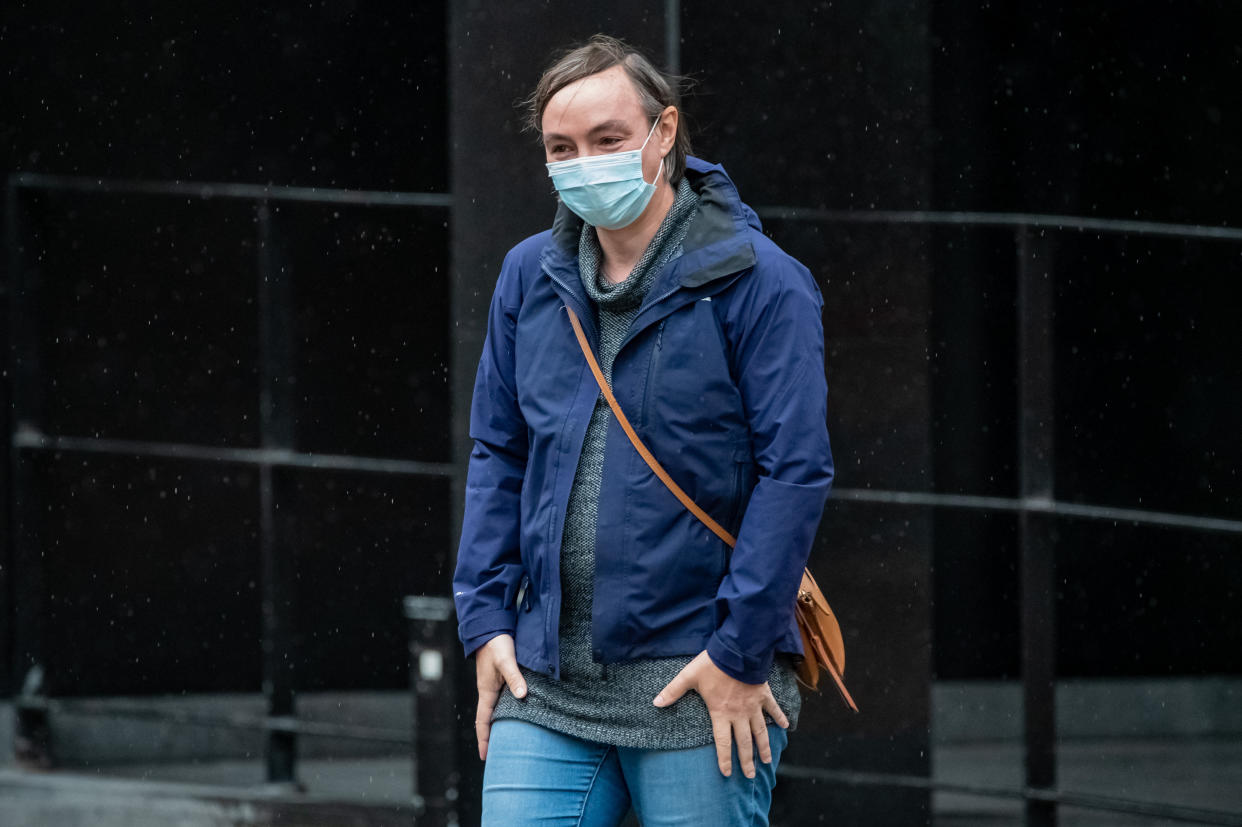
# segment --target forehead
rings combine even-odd
[[[614,119],[642,121],[644,115],[638,92],[622,66],[616,66],[573,82],[561,89],[549,99],[542,116],[542,132],[569,133],[587,130],[596,123]]]

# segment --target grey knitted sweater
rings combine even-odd
[[[559,626],[561,680],[523,668],[528,688],[526,699],[515,699],[506,689],[499,700],[494,717],[521,719],[587,740],[627,747],[669,749],[696,747],[712,743],[711,723],[704,701],[692,691],[668,708],[655,708],[651,700],[691,660],[693,656],[642,659],[607,665],[597,663],[592,658],[591,625],[598,502],[607,434],[612,413],[601,393],[590,418],[569,498],[560,559],[562,602]],[[594,227],[584,224],[579,243],[579,266],[583,286],[596,308],[600,335],[598,359],[602,372],[610,382],[613,360],[649,288],[668,263],[681,254],[681,247],[700,200],[683,178],[669,212],[635,268],[623,282],[609,286],[600,269],[601,251]],[[768,680],[779,705],[794,726],[800,709],[800,698],[790,661],[778,655]]]

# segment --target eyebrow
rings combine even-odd
[[[625,121],[618,119],[613,119],[601,123],[588,130],[588,136],[592,136],[604,132],[619,131],[632,132],[629,124]],[[544,141],[563,141],[572,140],[567,136],[557,133],[549,133],[544,134]]]

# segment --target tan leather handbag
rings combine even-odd
[[[808,568],[804,570],[795,605],[795,612],[805,654],[797,666],[798,680],[810,689],[818,689],[820,669],[824,669],[831,675],[845,703],[856,713],[858,708],[844,684],[844,644],[839,624]],[[631,443],[654,473],[688,510],[731,548],[736,545],[736,538],[695,503],[672,479],[643,443],[620,408],[599,367],[577,317],[573,310],[566,306],[566,311],[580,346],[602,393]]]

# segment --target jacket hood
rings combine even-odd
[[[693,156],[687,156],[686,178],[700,198],[697,211],[682,245],[683,254],[675,263],[673,270],[683,287],[695,287],[748,268],[756,262],[755,253],[748,232],[762,230],[756,213],[741,200],[735,185],[722,166],[709,163]],[[559,202],[549,241],[541,256],[542,266],[552,274],[558,274],[569,283],[577,279],[578,242],[584,221],[563,204]]]

